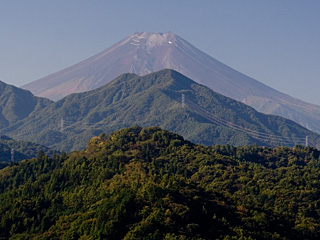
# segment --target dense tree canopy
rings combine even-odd
[[[0,239],[187,239],[319,239],[320,235],[320,158],[320,152],[314,148],[298,146],[293,148],[279,147],[275,148],[259,147],[255,145],[239,147],[217,145],[210,147],[192,144],[176,134],[156,128],[131,127],[116,132],[110,135],[103,134],[90,140],[87,150],[49,157],[41,151],[35,159],[25,161],[0,171]]]

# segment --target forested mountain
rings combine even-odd
[[[51,100],[34,96],[30,91],[24,90],[0,81],[0,168],[1,168],[7,165],[11,162],[11,150],[14,149],[14,156],[13,160],[17,162],[27,158],[31,158],[35,157],[40,150],[45,152],[49,154],[50,151],[47,147],[29,142],[23,141],[17,141],[3,135],[3,129],[12,125],[28,117],[32,112],[37,111],[53,103]],[[30,137],[29,141],[33,141]],[[18,138],[20,137],[16,135]]]
[[[53,102],[48,99],[36,97],[29,91],[21,89],[11,85],[6,84],[0,80],[0,134],[2,128],[7,127],[12,124],[29,116],[31,112],[41,109],[48,105]]]
[[[287,95],[265,85],[243,74],[220,62],[197,48],[182,38],[170,32],[164,33],[154,33],[138,32],[129,36],[105,50],[77,64],[23,86],[22,87],[32,91],[35,95],[45,97],[56,100],[75,92],[83,92],[97,88],[106,84],[121,74],[128,73],[134,73],[141,76],[164,69],[172,69],[177,71],[199,83],[203,84],[209,87],[214,91],[242,102],[253,107],[260,112],[277,115],[290,119],[302,125],[315,132],[320,133],[320,106],[305,102]],[[213,42],[213,48],[222,46],[215,46]]]
[[[29,142],[21,141],[17,141],[6,136],[0,136],[0,169],[8,165],[13,161],[14,163],[19,162],[25,159],[30,159],[36,157],[39,152],[42,152],[48,155],[52,155],[53,151],[46,147],[39,144],[37,144]]]
[[[259,145],[272,146],[280,145],[291,146],[298,144],[305,144],[305,139],[308,135],[308,141],[319,148],[319,135],[313,133],[291,121],[280,117],[258,113],[251,107],[216,93],[207,87],[199,84],[173,70],[163,70],[142,77],[132,74],[124,74],[102,87],[89,92],[72,94],[40,110],[33,113],[27,118],[8,128],[3,132],[13,137],[18,136],[23,139],[28,139],[59,150],[77,150],[86,146],[89,139],[103,132],[109,133],[118,129],[134,125],[145,126],[158,126],[182,135],[187,139],[195,143],[199,143],[208,145],[217,144],[243,145],[255,143]]]
[[[280,147],[274,148],[251,146],[237,147],[217,145],[208,147],[192,144],[176,134],[156,128],[130,127],[108,135],[103,134],[90,140],[90,144],[86,150],[50,157],[40,154],[34,159],[21,162],[17,165],[0,170],[0,239],[117,239],[302,239],[320,239],[320,152],[314,148],[297,146],[293,148]]]

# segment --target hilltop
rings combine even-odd
[[[66,155],[49,157],[45,155],[39,155],[34,159],[25,161],[16,166],[8,167],[0,171],[0,239],[7,239],[163,239],[319,239],[320,201],[320,180],[320,152],[313,148],[296,147],[292,148],[279,147],[271,148],[253,146],[237,147],[219,145],[210,147],[195,145],[176,134],[156,128],[129,127],[108,135],[104,134],[91,139],[87,149]]]

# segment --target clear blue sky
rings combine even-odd
[[[265,84],[290,95],[312,103],[320,104],[320,16],[320,0],[267,0],[263,1],[251,0],[219,0],[160,0],[156,1],[148,0],[35,0],[0,0],[0,80],[16,86],[20,86],[74,64],[87,58],[112,45],[130,34],[138,31],[155,32],[161,32],[172,31],[213,57],[241,72]]]

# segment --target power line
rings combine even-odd
[[[183,108],[187,107],[217,125],[231,129],[235,131],[241,132],[245,133],[254,138],[259,140],[266,141],[276,142],[278,144],[282,143],[298,145],[297,144],[308,146],[309,145],[315,147],[318,145],[307,136],[301,137],[287,137],[279,135],[271,134],[264,132],[253,130],[231,122],[224,119],[215,115],[207,110],[196,103],[185,97],[185,94],[183,94],[178,98],[173,100],[179,104]],[[59,123],[52,123],[48,125],[45,125],[45,128],[59,132],[64,135],[66,131],[70,131],[70,128],[74,128],[79,127],[84,130],[92,129],[99,127],[107,127],[124,126],[126,123],[116,124],[106,123],[107,119],[103,119],[98,122],[83,122],[84,119],[69,119],[62,117]],[[22,137],[24,138],[33,134],[40,133],[43,129],[25,133],[21,133],[17,135],[13,134],[14,137]]]
[[[233,130],[243,132],[257,139],[262,140],[267,140],[275,142],[279,142],[296,145],[297,143],[301,144],[305,143],[306,147],[308,144],[308,136],[306,137],[295,137],[295,138],[265,133],[266,132],[261,132],[250,129],[244,127],[231,122],[225,120],[219,117],[215,116],[211,113],[197,104],[188,99],[185,101],[188,107],[195,111],[200,115],[213,122],[218,125],[229,128]]]

